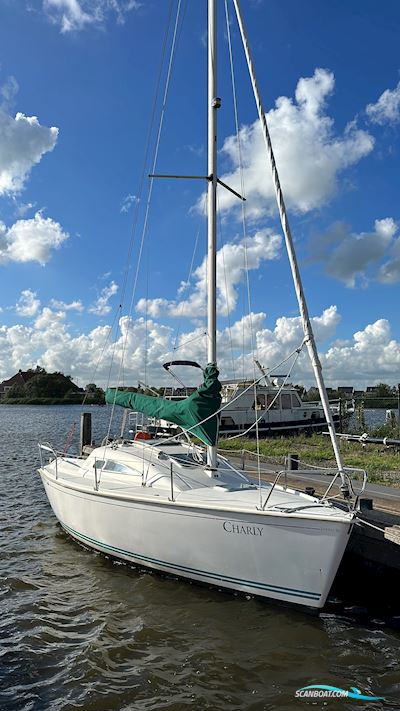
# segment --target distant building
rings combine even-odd
[[[339,394],[342,394],[351,397],[353,397],[354,393],[354,387],[352,386],[339,386],[337,390]]]
[[[24,386],[29,380],[37,374],[35,371],[25,371],[20,370],[10,378],[1,382],[0,385],[0,398],[4,397],[9,390],[15,385],[20,385]]]
[[[366,393],[373,393],[377,392],[377,386],[367,386],[366,391]]]
[[[36,370],[24,371],[20,370],[10,378],[1,382],[0,385],[0,399],[5,397],[8,391],[15,385],[25,386],[27,382],[36,376],[42,374]],[[78,387],[72,380],[60,372],[58,375],[58,380],[64,381],[66,386],[68,386],[68,390],[72,390],[71,395],[78,395],[82,393],[83,389]],[[53,374],[45,374],[49,376]]]

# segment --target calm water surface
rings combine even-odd
[[[49,441],[62,448],[74,419],[79,424],[80,407],[0,406],[1,525],[0,708],[9,711],[65,711],[75,709],[86,711],[224,710],[294,710],[309,707],[325,709],[400,709],[399,634],[375,622],[364,626],[342,616],[325,614],[315,617],[271,604],[224,593],[133,569],[81,548],[63,533],[52,513],[36,471],[38,463],[37,440]],[[347,689],[354,685],[366,693],[385,696],[386,702],[295,700],[295,689],[312,683],[329,684]],[[108,426],[108,408],[91,408],[98,439]]]

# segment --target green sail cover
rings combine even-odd
[[[204,382],[197,390],[185,399],[180,401],[174,401],[159,397],[155,397],[129,392],[120,392],[113,389],[106,389],[106,403],[111,404],[117,404],[159,419],[164,419],[180,426],[194,435],[207,445],[216,445],[218,436],[218,416],[212,417],[202,424],[197,424],[219,410],[221,403],[221,384],[218,379],[219,372],[214,365],[207,365],[204,371]]]

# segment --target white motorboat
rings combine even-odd
[[[221,414],[220,435],[225,436],[246,433],[250,437],[255,436],[255,430],[254,423],[256,414],[258,422],[258,433],[259,437],[321,431],[325,429],[327,425],[322,404],[318,402],[304,402],[296,388],[290,384],[283,383],[276,379],[269,379],[266,384],[258,384],[256,396],[250,380],[239,380],[223,383],[222,394],[222,401],[224,409]],[[339,408],[333,409],[332,403],[330,403],[334,424],[338,425],[340,421],[340,413]]]
[[[253,380],[241,378],[222,382],[222,402],[223,410],[220,417],[219,432],[220,438],[240,434],[251,438],[257,435],[261,438],[309,432],[320,432],[326,430],[327,424],[322,403],[303,401],[298,390],[291,384],[282,382],[276,378],[269,378],[266,384],[258,383],[256,396],[254,392]],[[181,430],[177,426],[162,419],[151,418],[146,423],[146,428],[154,434],[175,434]],[[336,401],[329,404],[335,426],[341,426],[344,420],[353,413]],[[163,396],[173,401],[184,400],[184,395],[172,393]],[[131,412],[130,419],[133,424],[137,421],[137,413]],[[255,426],[256,418],[258,422],[257,433]]]
[[[342,463],[297,265],[261,100],[257,87],[238,2],[234,2],[276,187],[279,207],[305,333],[304,342],[309,350],[337,463],[336,473],[344,503],[338,504],[330,485],[324,497],[318,498],[290,488],[282,482],[279,471],[273,483],[253,481],[216,452],[219,418],[225,416],[218,382],[216,339],[216,269],[217,113],[221,103],[216,90],[216,0],[208,0],[209,71],[208,98],[208,352],[203,385],[184,401],[175,404],[165,399],[109,390],[106,400],[178,424],[190,435],[195,434],[207,447],[193,444],[185,432],[181,438],[149,438],[149,432],[138,433],[134,441],[118,440],[96,447],[87,458],[58,455],[50,445],[40,445],[41,458],[40,475],[54,513],[64,530],[86,546],[138,565],[224,588],[315,608],[323,607],[343,555],[355,517],[350,500],[351,486]]]

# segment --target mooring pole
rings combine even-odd
[[[85,412],[81,413],[80,426],[80,442],[79,453],[81,457],[84,452],[84,447],[91,444],[92,438],[92,430],[91,413]]]

